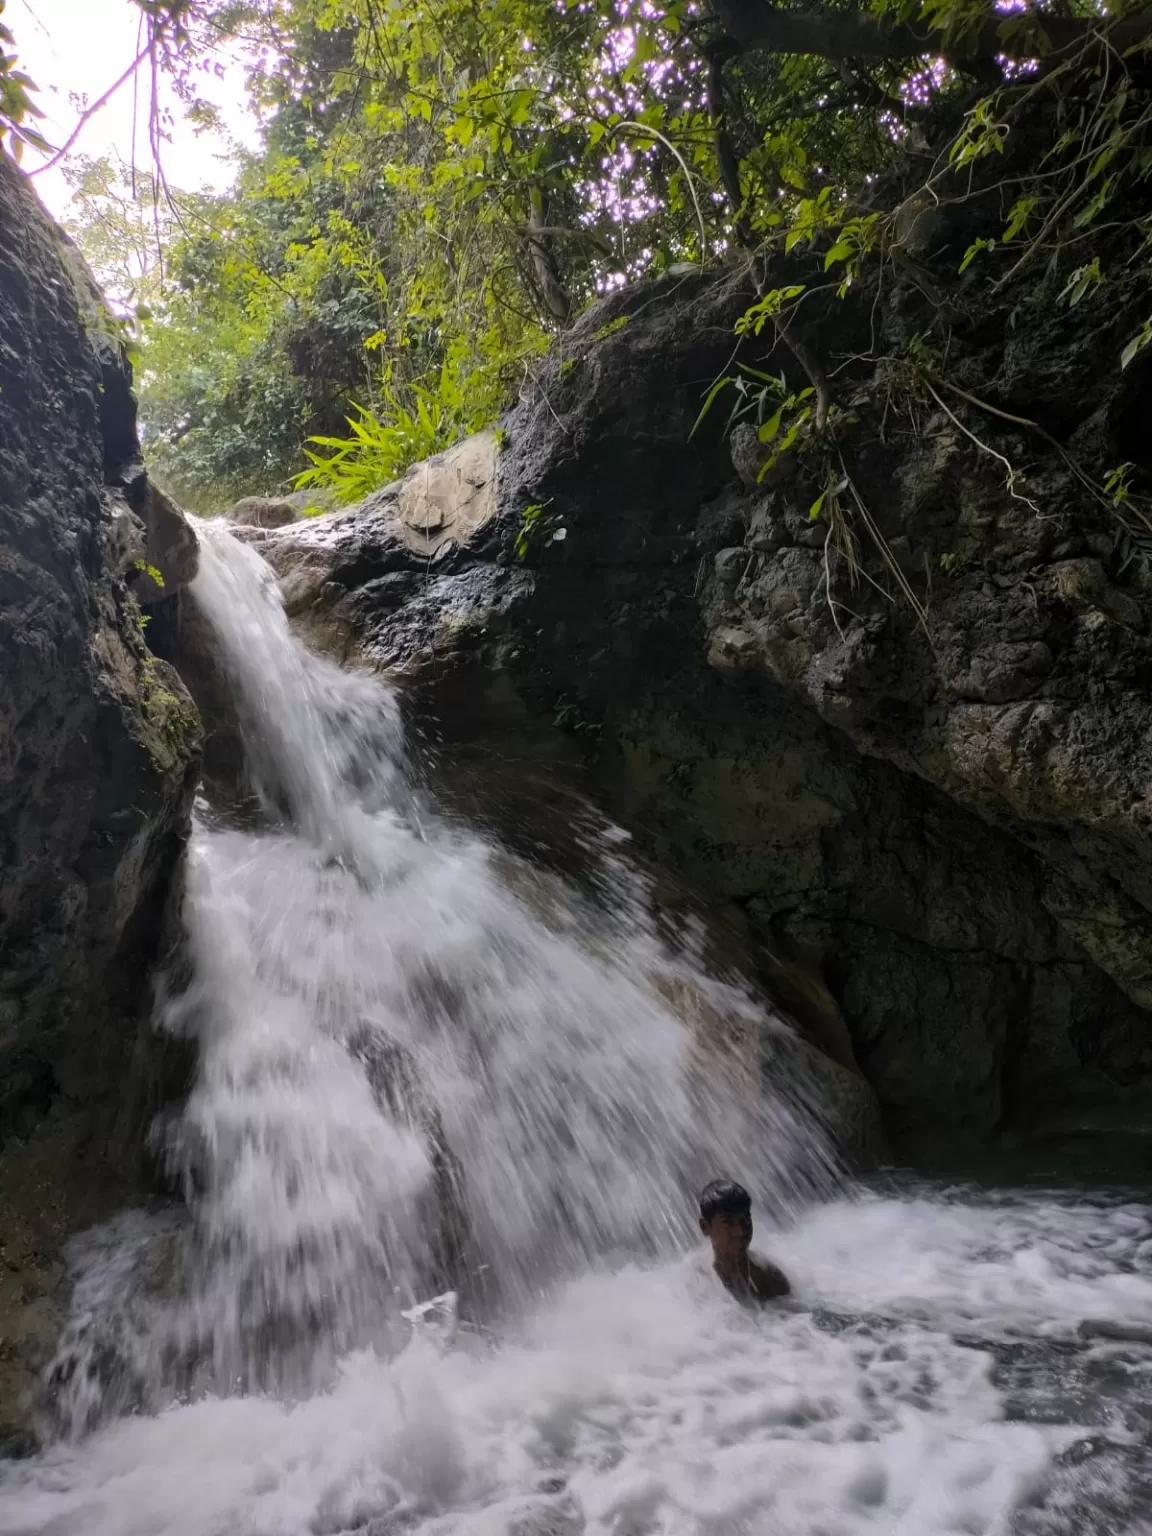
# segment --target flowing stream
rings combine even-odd
[[[74,1312],[51,1377],[55,1439],[38,1457],[0,1467],[1,1536],[580,1536],[990,1536],[1152,1532],[1152,1219],[1126,1198],[886,1183],[850,1190],[836,1172],[804,1084],[762,1080],[757,1041],[782,1027],[733,982],[708,977],[690,945],[662,937],[620,834],[593,830],[594,889],[578,889],[449,821],[410,784],[397,708],[386,687],[309,655],[290,635],[270,571],[221,527],[206,527],[194,597],[212,627],[236,702],[260,814],[254,826],[202,805],[190,854],[186,959],[162,985],[158,1026],[196,1041],[200,1075],[184,1113],[155,1132],[188,1208],[130,1213],[73,1244]],[[693,1192],[721,1172],[757,1191],[759,1239],[794,1281],[791,1301],[750,1315],[721,1291],[695,1247]],[[451,1287],[462,1316],[405,1320],[412,1305]]]

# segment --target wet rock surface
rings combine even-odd
[[[265,529],[284,526],[295,521],[299,515],[297,507],[288,499],[260,496],[244,497],[234,504],[226,514],[227,520],[240,526]]]
[[[838,440],[852,488],[889,551],[883,560],[856,508],[856,570],[829,543],[830,518],[811,518],[818,455],[798,455],[758,481],[757,443],[724,436],[719,408],[692,434],[703,395],[734,362],[733,325],[752,297],[738,276],[666,280],[611,296],[586,315],[534,375],[505,423],[495,514],[476,535],[416,559],[398,530],[395,487],[354,509],[271,534],[264,545],[300,624],[336,653],[407,677],[416,718],[437,717],[448,734],[496,742],[509,763],[509,710],[568,738],[602,801],[651,855],[710,901],[740,913],[770,989],[795,984],[788,1004],[825,1058],[872,1084],[897,1149],[919,1155],[978,1142],[1144,1128],[1152,1105],[1152,888],[1147,879],[1150,769],[1148,571],[1126,555],[1111,509],[1086,484],[1075,454],[1133,459],[1131,423],[1148,404],[1149,374],[1120,374],[1087,334],[1039,324],[1005,350],[1003,329],[973,334],[953,376],[966,394],[1076,386],[1064,448],[988,414],[961,426],[966,401],[878,372],[845,385],[855,418]],[[835,313],[841,351],[867,319],[849,303]],[[907,328],[911,298],[891,299],[891,326]]]
[[[186,835],[199,740],[196,712],[178,677],[146,644],[142,610],[129,589],[145,565],[166,564],[176,583],[194,570],[195,542],[176,510],[161,506],[169,542],[154,550],[155,495],[140,467],[129,375],[94,289],[75,252],[46,216],[20,172],[0,156],[0,862],[0,1437],[27,1421],[27,1392],[58,1328],[59,1242],[68,1231],[116,1207],[141,1178],[142,1133],[167,1086],[168,1065],[140,1023],[149,1001],[149,968],[162,941],[169,894]]]

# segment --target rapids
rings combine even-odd
[[[1138,1532],[1152,1504],[1152,1224],[1146,1208],[1124,1198],[881,1182],[853,1190],[839,1176],[805,1084],[762,1081],[756,1041],[782,1028],[735,981],[707,976],[689,940],[675,945],[659,929],[619,833],[593,831],[594,893],[533,867],[445,817],[410,782],[398,709],[385,685],[310,656],[291,636],[270,571],[222,527],[206,527],[194,597],[212,626],[240,714],[260,824],[201,805],[189,856],[185,960],[160,986],[157,1026],[195,1039],[200,1076],[182,1116],[155,1133],[188,1209],[132,1212],[73,1244],[73,1314],[52,1374],[52,1441],[36,1458],[0,1465],[0,1536],[579,1536],[979,1536]],[[724,1295],[694,1249],[693,1191],[721,1171],[757,1190],[759,1238],[794,1281],[791,1301],[751,1316]],[[455,1335],[406,1324],[401,1311],[448,1282],[461,1292],[465,1323]]]

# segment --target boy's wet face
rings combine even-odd
[[[701,1222],[701,1229],[712,1245],[715,1257],[719,1260],[742,1259],[749,1249],[753,1232],[753,1226],[750,1214],[746,1213],[723,1213]]]

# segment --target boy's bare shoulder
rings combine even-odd
[[[790,1284],[783,1272],[769,1260],[759,1255],[749,1255],[749,1276],[753,1290],[759,1299],[771,1299],[789,1295],[791,1291]]]

